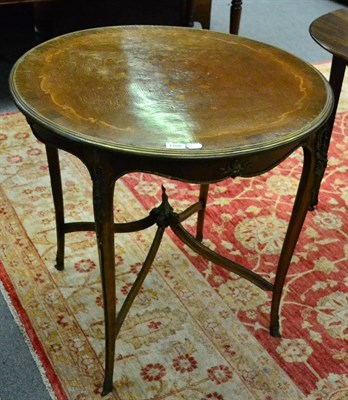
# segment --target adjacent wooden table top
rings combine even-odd
[[[309,29],[310,33],[315,41],[326,50],[335,55],[347,61],[348,61],[348,8],[342,8],[342,9],[331,12],[316,19],[311,25]]]
[[[346,61],[348,61],[348,8],[343,8],[324,15],[313,21],[310,27],[310,33],[314,40],[325,49],[331,53],[341,58]]]
[[[213,32],[171,27],[110,27],[79,32],[57,38],[45,43],[30,51],[19,60],[12,73],[11,88],[16,103],[25,114],[53,132],[81,143],[89,143],[109,149],[170,157],[214,157],[252,152],[279,146],[304,136],[322,122],[328,106],[326,82],[313,67],[279,49],[240,37]]]

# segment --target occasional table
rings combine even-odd
[[[316,42],[326,50],[332,54],[332,61],[329,81],[332,87],[334,94],[334,110],[329,122],[330,130],[330,138],[334,123],[338,104],[342,87],[345,72],[348,61],[348,8],[343,8],[324,15],[312,22],[309,29],[311,35]],[[318,195],[314,201],[313,206],[318,203]]]
[[[112,390],[115,347],[115,340],[125,317],[152,264],[166,227],[170,227],[179,238],[196,252],[222,267],[243,277],[264,290],[272,292],[270,331],[273,336],[279,336],[279,303],[289,264],[307,212],[324,168],[328,135],[327,122],[333,108],[333,97],[326,81],[314,68],[295,57],[277,48],[237,36],[186,28],[154,27],[110,27],[77,32],[54,39],[31,50],[16,63],[10,76],[10,87],[14,100],[27,119],[36,137],[46,145],[56,216],[57,238],[57,269],[63,269],[65,234],[73,231],[96,230],[104,303],[106,353],[103,395]],[[252,271],[212,251],[202,244],[203,220],[209,184],[238,176],[251,177],[270,171],[299,147],[304,149],[303,171],[276,272],[274,284]],[[122,224],[114,223],[113,200],[115,181],[122,176],[133,171],[141,171],[201,185],[200,199],[180,214],[173,211],[164,188],[161,204],[142,220]],[[157,230],[148,255],[134,284],[116,318],[115,299],[115,262],[114,233],[136,231],[156,224]],[[78,157],[88,168],[93,184],[94,222],[65,222],[58,149],[66,150]],[[182,227],[182,221],[198,211],[197,235],[196,239]]]

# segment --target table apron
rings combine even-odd
[[[228,178],[243,177],[253,177],[264,173],[274,168],[300,147],[313,145],[313,136],[316,132],[306,137],[273,149],[269,149],[250,153],[227,156],[179,158],[132,153],[107,149],[90,144],[82,145],[78,142],[58,135],[32,121],[28,121],[35,136],[43,143],[68,152],[76,156],[85,164],[93,179],[96,169],[108,170],[108,174],[112,174],[115,180],[126,174],[136,172],[142,172],[190,183],[210,183],[222,181]]]

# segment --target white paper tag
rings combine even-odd
[[[166,148],[171,149],[186,149],[184,148],[191,149],[198,149],[202,148],[202,144],[197,142],[198,143],[190,143],[186,144],[182,143],[177,143],[167,142],[166,144]]]
[[[197,142],[198,143],[192,143],[186,144],[186,148],[191,149],[198,149],[202,148],[202,144]]]
[[[171,149],[185,149],[185,144],[180,143],[176,143],[168,142],[166,144],[166,148]]]

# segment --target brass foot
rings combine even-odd
[[[58,248],[56,253],[56,257],[55,262],[56,260],[55,268],[60,271],[64,270],[64,240],[61,244],[61,242],[58,242]]]
[[[201,234],[197,234],[196,236],[196,240],[200,242],[202,242],[203,238],[203,235]]]
[[[278,320],[275,324],[271,324],[270,329],[270,334],[272,337],[281,338],[279,322]]]
[[[102,396],[105,396],[111,392],[112,392],[113,388],[112,376],[111,378],[107,377],[105,377],[103,385],[102,394]]]
[[[318,200],[314,201],[316,200],[312,200],[308,208],[308,211],[314,211],[316,207],[318,204]]]
[[[60,271],[63,271],[64,269],[64,264],[58,263],[60,264],[56,263],[55,268]]]

